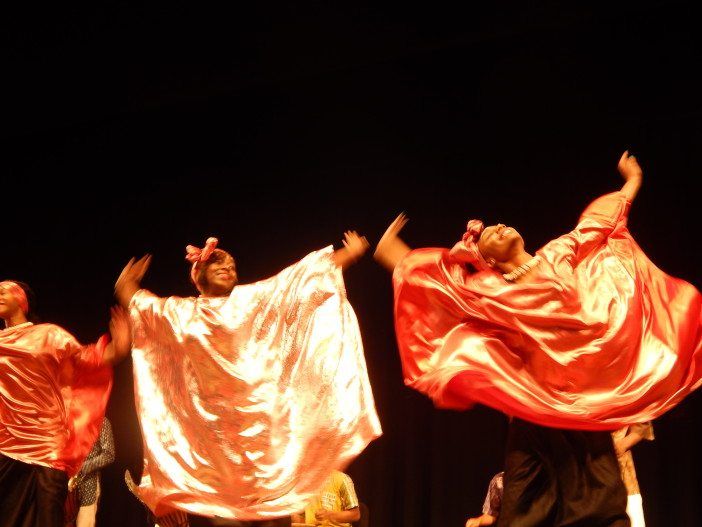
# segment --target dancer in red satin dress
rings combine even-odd
[[[333,470],[344,467],[381,433],[368,380],[357,321],[346,295],[341,271],[365,253],[368,242],[354,232],[346,232],[343,248],[333,252],[331,247],[313,252],[269,279],[238,286],[235,260],[229,253],[216,248],[217,240],[211,237],[204,248],[187,247],[187,259],[192,263],[191,278],[201,295],[187,298],[171,297],[161,298],[139,287],[150,258],[128,264],[117,283],[116,292],[121,305],[129,307],[134,334],[133,357],[137,410],[144,439],[145,467],[136,495],[159,517],[175,509],[202,516],[243,521],[261,521],[284,517],[303,508]]]
[[[402,215],[393,222],[379,243],[375,257],[392,272],[395,295],[395,326],[406,384],[429,395],[439,407],[466,409],[478,401],[513,416],[506,462],[505,497],[500,525],[570,524],[579,521],[587,525],[626,525],[624,507],[627,497],[618,482],[617,466],[608,434],[595,433],[659,417],[700,385],[702,378],[702,295],[690,284],[665,274],[649,261],[627,229],[627,214],[643,178],[637,160],[625,152],[617,166],[625,181],[620,191],[598,198],[584,212],[575,230],[550,242],[533,255],[525,252],[523,239],[514,228],[499,224],[484,228],[479,220],[468,221],[467,232],[452,249],[411,249],[397,236],[407,219]],[[594,462],[584,467],[579,456],[587,456]],[[589,480],[587,488],[578,485]]]
[[[4,281],[0,283],[0,315],[6,327],[0,331],[0,527],[64,527],[64,504],[69,476],[76,474],[96,439],[101,425],[112,382],[112,364],[126,355],[130,348],[130,335],[127,315],[120,310],[113,310],[110,326],[112,342],[104,336],[94,345],[82,345],[64,329],[53,324],[32,324],[30,312],[29,289],[24,283]]]

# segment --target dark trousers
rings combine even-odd
[[[535,527],[539,526],[580,527],[628,527],[630,523],[626,512],[627,496],[609,432],[593,432],[565,430],[544,427],[513,418],[509,429],[504,478],[504,493],[498,523],[499,527]]]
[[[28,464],[0,455],[0,527],[64,527],[64,504],[66,499],[68,477],[64,471],[41,466]]]

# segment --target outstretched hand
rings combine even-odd
[[[624,179],[625,183],[621,190],[626,196],[629,201],[633,201],[641,185],[643,174],[642,170],[635,156],[629,154],[628,150],[622,154],[617,166],[618,170]]]
[[[392,272],[397,264],[411,249],[404,241],[399,238],[398,234],[409,220],[404,213],[400,213],[388,227],[378,243],[374,255],[375,259],[382,265],[389,269]]]
[[[115,294],[119,302],[123,307],[127,308],[131,299],[134,294],[140,287],[140,283],[149,267],[151,259],[151,255],[146,255],[136,261],[132,257],[122,271],[115,284]]]
[[[356,260],[363,256],[369,247],[369,243],[365,236],[361,236],[355,231],[345,231],[344,236],[343,244],[351,257]]]
[[[343,248],[339,249],[334,252],[333,258],[337,266],[339,266],[342,270],[346,269],[356,262],[367,251],[369,244],[365,236],[361,236],[355,231],[345,231],[343,243]]]
[[[629,181],[633,178],[637,178],[642,179],[643,173],[638,161],[634,155],[630,155],[628,150],[622,154],[617,167],[619,172],[626,181]]]

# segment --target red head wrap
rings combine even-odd
[[[218,238],[211,237],[206,240],[205,247],[201,249],[191,245],[186,246],[186,260],[192,263],[191,274],[191,278],[194,283],[196,283],[196,272],[198,267],[209,260],[216,248],[218,243]]]
[[[9,291],[11,295],[15,298],[20,308],[24,314],[27,314],[29,310],[29,305],[28,300],[26,294],[24,290],[20,285],[15,282],[11,281],[0,281],[0,287]]]
[[[450,252],[451,257],[461,262],[470,264],[479,271],[492,269],[487,263],[478,248],[477,243],[484,228],[482,220],[473,219],[467,222],[466,231],[461,240],[454,245]]]

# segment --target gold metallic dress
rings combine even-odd
[[[341,270],[333,263],[331,247],[312,253],[268,280],[235,287],[229,297],[159,298],[144,289],[136,293],[129,308],[134,332],[133,353],[136,403],[144,441],[144,470],[137,494],[158,517],[176,508],[199,515],[251,520],[282,516],[301,510],[333,471],[348,464],[381,432],[368,379],[357,318],[347,300]]]

